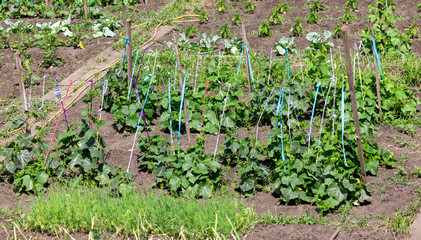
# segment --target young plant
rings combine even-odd
[[[300,21],[303,19],[301,17],[297,17],[295,22],[292,25],[290,31],[293,37],[294,36],[301,37],[303,34],[303,27]]]
[[[326,9],[326,6],[321,3],[317,0],[314,0],[309,3],[309,7],[312,12],[317,12],[322,11]]]
[[[224,41],[225,51],[231,54],[235,55],[239,53],[242,45],[243,44],[242,39],[239,39],[234,37],[234,38],[225,39]]]
[[[311,32],[306,35],[306,39],[310,42],[313,48],[316,49],[321,50],[326,49],[329,47],[333,47],[333,43],[328,41],[331,36],[332,35],[330,31],[326,30],[324,30],[323,35],[320,34],[316,32]]]
[[[421,37],[420,36],[420,31],[416,24],[413,24],[404,29],[407,31],[406,34],[409,38],[413,39]]]
[[[351,10],[347,9],[343,14],[341,18],[340,18],[345,24],[349,24],[353,21],[357,19],[356,15],[352,14]]]
[[[335,26],[335,28],[333,32],[333,36],[334,38],[338,38],[338,39],[342,38],[342,24],[339,24]]]
[[[226,25],[225,25],[219,29],[220,36],[223,38],[227,38],[231,36],[232,34],[232,32],[230,28]]]
[[[202,9],[200,12],[200,18],[199,16],[200,20],[200,23],[204,23],[209,20],[209,18],[205,10]]]
[[[279,3],[278,8],[277,6],[278,10],[278,13],[282,14],[289,13],[290,11],[289,6],[286,2],[284,3]]]
[[[196,33],[197,34],[198,32],[196,26],[195,28],[193,24],[190,24],[192,25],[188,25],[190,26],[186,29],[185,34],[188,37],[194,37]]]
[[[255,11],[256,7],[256,3],[252,0],[248,0],[244,6],[245,10],[246,13],[253,14]]]
[[[212,39],[207,37],[208,36],[204,33],[203,32],[202,39],[200,39],[199,44],[203,49],[203,50],[208,51],[213,50],[215,44],[218,39],[219,41],[220,37],[218,36],[213,36]]]
[[[354,11],[358,9],[358,0],[348,0],[344,5],[344,7],[351,10],[352,11]]]
[[[232,23],[238,26],[239,26],[242,21],[242,18],[238,15],[240,14],[236,14],[231,20]]]
[[[269,17],[269,22],[274,25],[278,24],[278,23],[282,24],[284,21],[283,17],[281,15],[279,8],[274,8],[276,9],[273,9]]]
[[[271,28],[270,30],[270,25],[265,21],[263,21],[261,25],[258,28],[258,36],[261,37],[271,37],[272,35]]]
[[[227,0],[218,0],[215,4],[215,6],[219,9],[216,11],[220,14],[224,13],[226,9],[229,9],[229,6],[227,2],[225,1]]]
[[[320,16],[314,11],[312,11],[307,15],[306,20],[308,24],[315,24],[320,20]]]

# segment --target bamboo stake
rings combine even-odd
[[[373,58],[373,62],[375,73],[376,83],[377,97],[378,105],[379,109],[380,121],[383,121],[382,116],[381,98],[380,93],[380,87],[379,76],[379,72],[377,60],[376,55],[374,50],[374,46],[372,45]],[[371,24],[370,22],[369,27],[371,31],[371,34],[374,40],[374,32]]]
[[[129,40],[127,44],[127,78],[128,84],[129,86],[131,81],[132,67],[132,46],[130,37],[131,35],[131,18],[128,18],[126,21],[126,39],[130,39]]]
[[[22,103],[25,111],[28,110],[27,102],[26,97],[25,87],[23,77],[21,62],[20,55],[20,51],[18,50],[15,54],[16,66],[19,82],[20,89],[23,102]]]
[[[246,60],[247,75],[248,81],[248,89],[250,93],[251,91],[251,73],[249,67],[249,59],[247,54],[246,55],[245,53],[246,57],[245,56]],[[246,31],[245,26],[242,22],[242,31],[243,45],[247,46],[247,44]]]
[[[174,37],[174,42],[176,58],[177,66],[178,66],[177,71],[179,80],[180,90],[184,89],[183,88],[183,81],[181,68],[180,59],[178,48],[178,42]],[[188,116],[186,105],[186,101],[184,101],[183,108],[184,112],[184,116],[186,132],[188,140],[188,146],[192,145],[191,144],[191,137],[189,125]],[[181,121],[181,119],[178,120]]]
[[[87,4],[86,0],[83,0],[84,8],[84,15],[86,21],[88,17],[87,14]]]
[[[362,182],[365,183],[366,175],[365,165],[363,153],[362,143],[359,122],[358,111],[356,99],[355,94],[355,89],[352,71],[349,42],[348,41],[348,26],[346,25],[341,28],[342,32],[344,44],[345,51],[344,51],[346,63],[346,67],[350,92],[351,101],[353,114],[355,127],[357,141],[360,164],[361,168]]]

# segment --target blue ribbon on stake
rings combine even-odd
[[[241,64],[244,48],[244,46],[242,46],[242,50],[241,52],[240,59],[237,71],[236,78],[236,82],[235,89],[237,86],[238,77],[240,70]]]
[[[279,108],[280,110],[280,116],[281,120],[279,121],[277,125],[280,127],[281,135],[281,148],[282,158],[284,166],[284,170],[286,171],[285,158],[284,152],[283,139],[282,118],[283,119],[282,113],[283,111],[283,105],[284,99],[283,101],[284,93],[284,88],[282,88],[281,94],[279,99],[278,101],[278,105],[277,109],[276,116],[278,116]]]
[[[371,36],[373,47],[375,54],[378,65],[382,80],[384,80],[383,73],[382,75],[381,65],[378,52],[376,46],[375,41],[373,37],[374,36]]]
[[[288,49],[286,49],[287,57],[287,66],[288,78],[290,78],[290,74],[289,59],[289,53]]]
[[[126,54],[126,50],[127,44],[131,43],[130,42],[129,40],[131,36],[131,34],[129,37],[125,38],[125,46],[123,55],[123,59],[120,67],[120,73],[122,69],[122,65],[123,66],[125,60]]]

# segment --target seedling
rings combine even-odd
[[[258,28],[258,36],[261,37],[268,37],[272,36],[272,31],[271,33],[270,25],[265,21],[263,21],[261,25]]]
[[[225,25],[219,29],[220,36],[223,38],[227,38],[231,36],[232,34],[231,29],[226,25]]]
[[[290,31],[292,35],[292,36],[296,36],[301,37],[303,34],[303,27],[300,21],[302,20],[302,17],[297,17],[295,22],[293,23],[295,24],[292,24]]]
[[[253,14],[255,11],[256,7],[256,3],[252,0],[248,0],[246,4],[244,5],[245,11],[246,13]]]

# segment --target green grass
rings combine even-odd
[[[111,197],[109,192],[97,188],[77,187],[70,188],[62,187],[55,187],[48,194],[32,198],[30,210],[25,216],[26,227],[35,231],[47,231],[53,233],[60,230],[60,226],[70,231],[89,232],[93,221],[97,231],[119,233],[129,235],[144,236],[163,234],[170,236],[178,236],[182,234],[188,238],[193,238],[203,239],[209,237],[228,237],[236,231],[243,232],[256,221],[256,214],[242,202],[236,198],[214,197],[208,200],[192,200],[174,197],[160,193],[154,193],[150,191],[146,193],[133,191],[128,192],[121,197]]]

